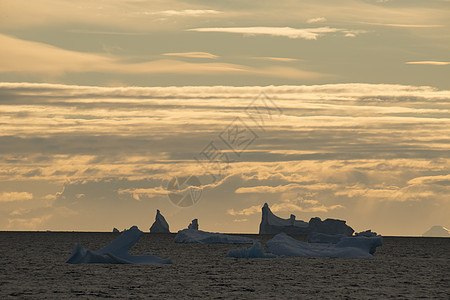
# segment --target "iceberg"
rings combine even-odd
[[[119,233],[120,231],[116,228],[114,227],[112,232],[115,233]]]
[[[186,243],[209,244],[252,244],[253,240],[249,238],[239,236],[235,236],[218,233],[214,233],[193,229],[185,229],[178,232],[173,242],[180,243]]]
[[[191,223],[188,225],[188,229],[193,229],[198,230],[199,226],[198,223],[198,219],[193,219]]]
[[[346,235],[341,234],[335,235],[331,235],[315,232],[311,232],[307,237],[308,243],[321,243],[336,244],[346,237]]]
[[[301,221],[295,220],[295,216],[291,215],[290,219],[283,219],[273,214],[266,202],[262,208],[262,217],[260,225],[259,234],[275,234],[283,232],[294,234],[308,234],[308,223]]]
[[[242,248],[235,249],[231,250],[227,253],[226,257],[241,258],[273,258],[277,257],[276,255],[269,253],[264,253],[264,249],[260,242],[255,241],[251,248],[242,247]]]
[[[359,236],[372,237],[377,236],[377,233],[376,232],[372,232],[370,229],[368,230],[355,233],[355,236]]]
[[[75,244],[70,256],[66,261],[66,263],[74,264],[89,263],[127,264],[170,264],[173,262],[169,259],[163,259],[153,255],[130,255],[128,252],[131,247],[138,241],[142,233],[136,226],[133,226],[129,229],[124,231],[120,236],[105,247],[95,251],[86,249],[78,243]]]
[[[157,213],[154,222],[150,228],[150,232],[153,233],[170,233],[169,228],[169,226],[163,215],[160,213],[159,209],[157,209]]]
[[[272,213],[267,203],[266,202],[262,208],[262,217],[260,225],[259,234],[276,234],[280,233],[297,234],[308,234],[312,232],[318,232],[326,234],[343,234],[350,237],[354,231],[350,226],[346,225],[346,221],[334,219],[327,219],[323,221],[319,217],[311,218],[308,223],[300,220],[295,220],[295,215],[291,215],[289,219],[284,219],[279,217]]]
[[[422,235],[425,237],[450,237],[450,230],[442,226],[436,225],[437,226],[433,226],[427,231]]]
[[[330,257],[353,258],[366,258],[373,257],[376,247],[381,246],[382,244],[382,236],[372,237],[343,237],[336,244],[330,243],[308,243],[299,241],[291,237],[284,233],[280,233],[266,243],[267,250],[271,253],[281,256],[308,257]]]

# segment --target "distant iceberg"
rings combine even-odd
[[[251,248],[242,247],[242,248],[235,249],[231,250],[227,253],[226,257],[241,258],[273,258],[277,257],[276,255],[269,253],[264,253],[264,249],[260,242],[255,241]]]
[[[354,231],[350,226],[346,225],[346,221],[334,219],[327,219],[323,221],[317,217],[310,219],[309,223],[295,219],[295,215],[291,215],[289,219],[284,219],[279,217],[272,213],[267,203],[266,202],[262,208],[262,216],[260,225],[259,234],[276,234],[280,233],[297,234],[308,234],[312,232],[318,232],[328,234],[343,234],[350,237]]]
[[[245,237],[230,235],[223,234],[219,233],[214,233],[193,229],[186,229],[179,231],[174,240],[174,242],[179,243],[186,243],[209,244],[252,244],[253,240],[249,238]]]
[[[198,219],[193,219],[191,223],[188,225],[188,229],[193,229],[198,230],[199,226],[198,223]]]
[[[436,225],[437,226],[433,226],[427,231],[422,235],[425,237],[450,237],[450,230],[442,226]]]
[[[66,263],[74,264],[89,263],[98,263],[121,264],[170,264],[173,262],[169,259],[163,259],[153,255],[143,255],[135,256],[128,253],[129,249],[138,241],[142,233],[135,225],[129,229],[124,231],[120,236],[105,247],[95,251],[86,249],[78,243],[75,244],[71,254]]]
[[[273,254],[281,256],[308,257],[331,257],[354,258],[367,258],[372,257],[377,247],[382,245],[382,236],[372,237],[343,237],[336,243],[307,243],[299,241],[291,237],[284,233],[280,233],[266,243],[267,251]]]
[[[119,233],[120,231],[116,228],[114,227],[112,232],[115,233]]]
[[[372,237],[377,236],[377,233],[376,232],[372,232],[370,229],[368,230],[355,233],[355,236],[359,236]]]
[[[154,222],[150,228],[150,232],[153,233],[170,233],[169,226],[163,215],[160,212],[158,208],[157,211]]]

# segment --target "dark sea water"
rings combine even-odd
[[[450,299],[450,238],[432,238],[384,237],[384,244],[371,259],[315,258],[249,259],[225,258],[227,252],[243,245],[210,245],[176,244],[172,241],[176,234],[144,234],[139,241],[131,250],[131,254],[152,254],[172,259],[173,265],[119,265],[91,264],[73,265],[65,263],[75,242],[79,242],[87,249],[99,249],[118,237],[117,233],[39,232],[0,232],[0,298],[85,298],[156,298],[160,299],[191,298],[258,299],[269,298],[326,299],[330,298],[347,299],[384,299],[388,298],[405,299],[415,298]],[[265,243],[271,236],[245,235]]]

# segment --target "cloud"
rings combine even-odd
[[[287,62],[291,62],[300,61],[300,59],[293,58],[289,58],[273,57],[252,57],[252,59],[258,59],[263,60],[276,61]]]
[[[411,62],[406,62],[406,64],[417,65],[435,65],[437,66],[450,65],[450,62],[438,61],[413,61]]]
[[[161,55],[170,56],[174,56],[192,58],[201,58],[214,59],[218,58],[218,56],[205,52],[182,52],[180,53],[164,53]]]
[[[312,28],[300,29],[288,27],[231,27],[227,28],[200,28],[188,29],[188,31],[205,32],[212,32],[235,33],[247,35],[265,35],[286,37],[290,38],[295,39],[299,38],[309,40],[315,40],[319,37],[325,34],[338,32],[343,31],[343,29],[324,27]]]
[[[66,229],[80,228],[79,215],[84,217],[83,229],[109,230],[113,226],[127,227],[127,223],[139,219],[143,226],[149,226],[149,211],[164,207],[176,217],[174,223],[182,229],[192,218],[192,209],[178,211],[169,201],[165,187],[171,178],[185,174],[197,176],[203,185],[202,198],[195,207],[196,215],[208,230],[238,230],[254,232],[262,204],[266,202],[277,212],[298,212],[299,219],[308,219],[314,216],[346,219],[351,226],[369,226],[389,230],[398,218],[416,221],[419,210],[427,218],[445,220],[444,211],[448,211],[448,172],[450,165],[448,129],[450,125],[448,111],[450,92],[431,87],[381,84],[341,84],[282,86],[259,86],[109,87],[0,82],[0,101],[3,133],[0,137],[0,184],[8,187],[8,192],[33,194],[29,201],[2,202],[7,211],[0,226],[8,228],[8,219],[30,220],[51,214],[48,210],[28,215],[20,209],[38,205],[65,206],[79,213],[78,217],[52,217],[35,228],[46,228],[52,224],[63,224]],[[238,157],[218,136],[237,116],[258,134],[258,138]],[[223,168],[224,179],[212,185],[206,169],[194,159],[211,142],[231,157],[231,163]],[[260,102],[261,91],[282,110],[282,114],[263,115],[266,127],[260,129],[245,111],[248,106],[263,108],[272,102]],[[393,218],[378,220],[375,216],[385,213]],[[29,225],[17,221],[10,226],[24,228]],[[235,219],[247,218],[249,222],[233,223]],[[111,224],[117,219],[124,220],[123,225]],[[131,212],[129,217],[123,215],[124,209]],[[214,225],[219,221],[227,225]]]
[[[307,23],[311,24],[314,23],[319,23],[326,22],[326,18],[322,17],[315,17],[317,18],[312,18],[307,20]]]
[[[5,202],[11,202],[24,201],[31,200],[33,199],[33,195],[32,193],[24,192],[2,192],[4,193],[0,194],[0,203]]]
[[[333,210],[344,208],[342,205],[333,205],[331,206],[317,205],[317,203],[313,203],[316,205],[311,205],[304,207],[294,203],[286,202],[279,203],[275,203],[270,206],[271,211],[275,213],[278,212],[327,212]],[[227,214],[234,216],[249,216],[255,214],[261,213],[261,205],[256,205],[241,210],[237,210],[231,209],[227,210]]]
[[[143,12],[143,14],[148,15],[159,15],[167,17],[177,16],[190,17],[197,17],[207,15],[214,15],[219,14],[222,12],[215,10],[208,10],[190,9],[186,9],[184,10],[167,10],[161,11],[147,12]]]
[[[437,28],[444,27],[444,25],[432,24],[405,24],[387,23],[383,23],[365,22],[361,22],[361,23],[370,25],[381,26],[393,27],[410,28]]]
[[[260,68],[228,63],[196,63],[164,59],[134,63],[126,62],[116,56],[77,52],[58,48],[50,45],[18,39],[0,34],[0,69],[0,73],[10,73],[62,75],[66,73],[99,72],[111,74],[184,74],[206,75],[211,74],[236,74],[252,76],[274,77],[294,79],[314,79],[323,77],[327,75],[290,67],[274,66]],[[185,56],[213,58],[212,54],[200,52],[183,53]]]
[[[260,205],[257,205],[247,208],[237,211],[233,209],[226,210],[229,215],[236,216],[240,215],[243,216],[247,216],[262,212],[261,211],[261,207]]]

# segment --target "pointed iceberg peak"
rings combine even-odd
[[[450,230],[444,227],[439,225],[434,225],[436,226],[433,226],[427,231],[422,235],[425,237],[450,237]]]
[[[156,217],[154,222],[150,228],[150,232],[153,233],[170,233],[169,226],[163,215],[161,214],[159,209],[157,209]]]
[[[191,223],[189,224],[188,229],[193,229],[198,230],[199,226],[198,223],[198,219],[193,219]]]

